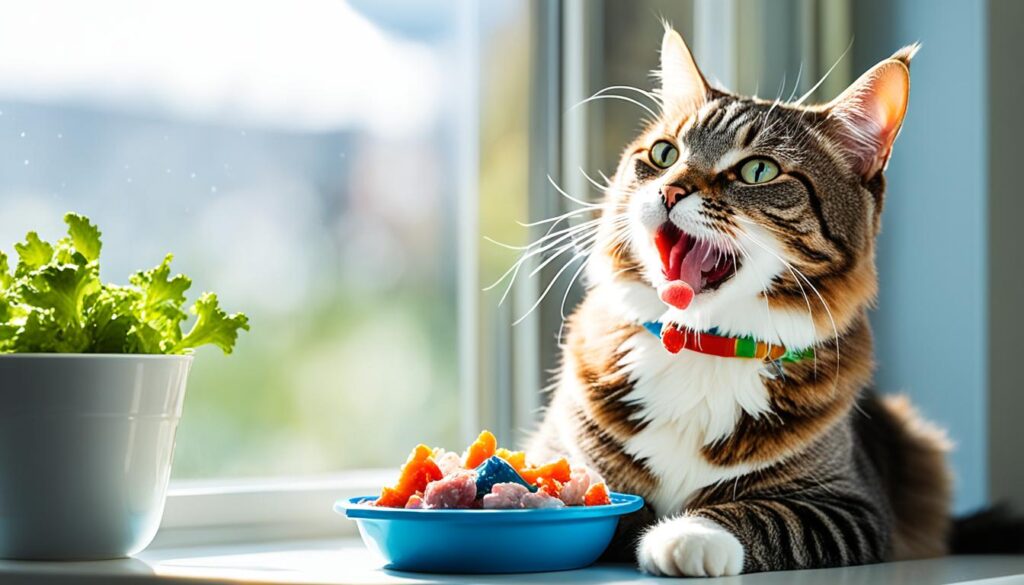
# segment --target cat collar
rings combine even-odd
[[[729,337],[719,335],[715,327],[706,332],[699,332],[672,324],[665,324],[655,321],[643,322],[644,328],[654,335],[660,338],[666,350],[674,354],[684,349],[700,353],[722,357],[750,358],[765,361],[795,362],[814,357],[814,349],[810,347],[798,350],[788,349],[784,346],[756,340],[752,337]]]

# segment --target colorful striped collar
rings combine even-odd
[[[776,345],[756,340],[752,337],[728,337],[719,335],[717,329],[713,328],[706,332],[698,332],[673,325],[664,326],[660,321],[643,322],[643,327],[660,339],[667,350],[674,354],[684,349],[704,354],[725,357],[751,358],[766,361],[795,362],[815,357],[813,347],[796,350],[788,349],[781,345]]]

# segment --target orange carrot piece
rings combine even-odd
[[[541,477],[537,479],[536,485],[538,485],[540,491],[542,491],[553,497],[559,497],[563,483],[551,477]]]
[[[611,503],[609,493],[606,486],[603,482],[598,482],[590,486],[586,492],[584,498],[584,505],[588,506],[607,505]]]
[[[375,502],[374,505],[380,507],[404,507],[407,500],[407,498],[403,499],[398,491],[389,487],[384,487],[380,495]]]
[[[551,478],[563,483],[569,481],[571,474],[571,469],[568,460],[563,458],[554,461],[538,467],[525,468],[520,470],[520,474],[528,483],[537,484],[538,478]]]
[[[395,507],[404,508],[408,501],[409,497],[418,492],[423,492],[428,483],[442,478],[442,473],[432,458],[433,452],[427,445],[420,444],[414,449],[401,469],[398,481],[393,487],[385,487],[375,505],[382,507]]]
[[[470,469],[476,468],[487,459],[493,456],[497,448],[497,442],[495,437],[491,432],[484,430],[480,434],[476,440],[468,448],[464,456],[463,463],[463,467]]]
[[[526,465],[525,459],[526,455],[524,451],[513,451],[503,448],[498,448],[495,453],[496,456],[504,460],[518,472],[522,471]]]

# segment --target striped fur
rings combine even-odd
[[[904,79],[914,47],[879,64],[830,105],[806,106],[736,96],[706,85],[679,36],[668,30],[662,50],[662,114],[627,148],[607,194],[588,267],[589,291],[568,322],[562,362],[546,414],[530,448],[536,456],[573,455],[597,469],[614,489],[643,495],[649,506],[622,524],[610,558],[635,558],[644,571],[667,575],[719,575],[739,572],[846,565],[943,554],[948,530],[949,475],[944,458],[947,445],[941,433],[920,419],[904,399],[881,399],[869,391],[874,363],[867,312],[878,290],[873,251],[885,195],[883,171],[902,118],[892,115],[908,88]],[[668,221],[737,258],[735,274],[715,288],[701,292],[684,311],[665,306],[654,290],[664,279],[651,234]],[[755,360],[722,358],[691,352],[670,355],[639,323],[658,320],[796,347],[815,346],[816,359],[786,365],[782,376]],[[782,173],[769,183],[751,185],[738,180],[738,165],[753,155],[776,161]],[[651,163],[650,146],[661,139],[678,146],[679,160],[665,171]],[[671,183],[692,193],[670,208],[661,202],[660,188]]]

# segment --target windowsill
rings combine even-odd
[[[147,584],[221,582],[305,584],[369,584],[506,583],[539,582],[562,583],[623,583],[654,580],[625,565],[598,565],[583,570],[529,575],[458,576],[405,573],[385,570],[357,539],[341,539],[270,544],[151,549],[132,559],[92,562],[54,562],[0,561],[0,581],[24,583],[134,583]],[[740,583],[748,585],[859,583],[908,583],[921,584],[958,583],[985,580],[987,585],[1017,583],[1024,574],[1024,556],[975,556],[946,558],[837,569],[757,574],[708,582]]]
[[[331,511],[335,502],[342,499],[377,493],[381,487],[394,479],[394,471],[386,469],[350,470],[341,474],[292,478],[250,479],[232,481],[179,481],[171,484],[160,529],[149,549],[188,548],[261,542],[275,542],[353,537],[358,534],[354,523]]]

